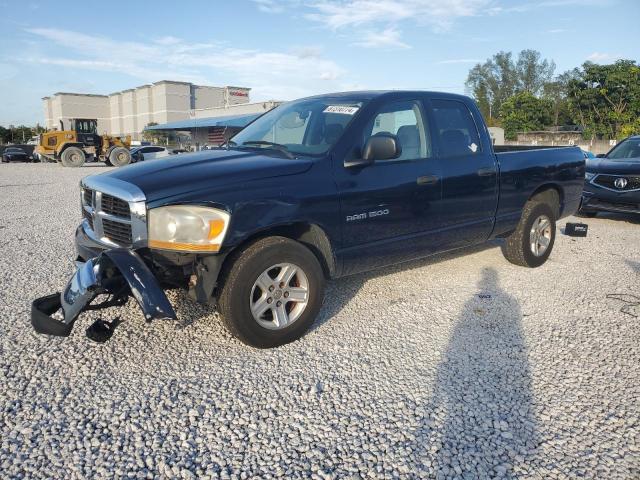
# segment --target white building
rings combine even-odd
[[[98,119],[98,133],[119,136],[131,135],[134,140],[140,139],[141,133],[148,124],[153,122],[160,124],[193,118],[200,111],[212,109],[225,109],[235,105],[249,103],[249,88],[228,86],[222,87],[200,86],[185,82],[163,80],[155,83],[106,95],[83,94],[58,92],[51,96],[43,98],[45,121],[47,129],[61,128],[60,121],[63,121],[63,128],[69,128],[69,120],[76,118]]]

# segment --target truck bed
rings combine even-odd
[[[573,213],[578,208],[584,183],[584,156],[578,147],[498,146],[494,148],[500,171],[500,198],[496,218],[496,225],[494,233],[498,235],[509,232],[518,221],[527,200],[541,185],[555,185],[559,194],[560,206],[559,218],[566,216],[565,212]]]

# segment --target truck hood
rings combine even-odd
[[[632,174],[640,174],[640,158],[634,158],[622,160],[612,160],[605,158],[599,158],[595,159],[589,159],[586,163],[586,172],[605,174],[623,175]]]
[[[265,178],[303,173],[311,167],[312,161],[307,158],[298,158],[292,159],[255,151],[221,150],[209,150],[191,154],[172,155],[161,159],[149,160],[134,164],[103,174],[110,177],[136,185],[144,192],[146,199],[150,202],[172,196],[204,189],[214,189],[219,186]]]

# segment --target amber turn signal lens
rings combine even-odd
[[[217,237],[223,231],[225,227],[225,223],[224,221],[220,219],[215,219],[217,220],[210,220],[209,225],[209,227],[210,225],[208,238],[211,240]]]

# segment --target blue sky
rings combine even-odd
[[[464,93],[464,82],[469,68],[500,50],[517,52],[528,47],[555,61],[558,73],[590,60],[604,64],[619,58],[640,59],[640,0],[344,0],[333,2],[324,0],[152,1],[111,1],[97,2],[0,0],[0,125],[43,122],[41,97],[60,91],[105,94],[164,79],[192,81],[199,84],[251,86],[251,101],[271,99],[286,100],[317,93],[358,89],[430,89]]]

